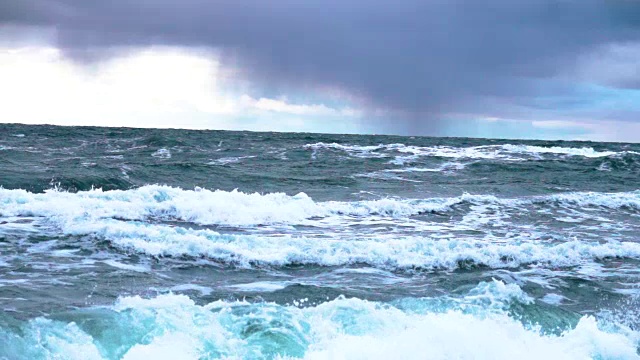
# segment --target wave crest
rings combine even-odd
[[[494,205],[509,210],[518,210],[527,205],[554,204],[561,206],[598,207],[612,209],[640,209],[640,191],[613,193],[580,192],[521,198],[498,198],[494,196],[465,194],[457,197],[420,199],[398,199],[390,198],[365,201],[343,202],[336,201],[316,202],[304,193],[291,196],[283,193],[250,194],[237,191],[186,190],[166,186],[148,185],[136,189],[104,191],[99,189],[74,193],[50,190],[42,194],[31,193],[23,190],[12,190],[0,189],[0,216],[24,216],[45,217],[57,220],[115,218],[129,220],[143,220],[152,219],[184,221],[202,225],[248,226],[278,224],[321,225],[313,219],[332,217],[355,218],[377,217],[404,218],[426,213],[451,211],[460,205]]]
[[[558,335],[544,335],[538,329],[525,326],[502,312],[471,314],[456,310],[440,311],[401,309],[393,306],[352,298],[341,297],[318,305],[302,308],[274,304],[219,301],[200,306],[184,295],[167,294],[148,299],[137,297],[121,297],[114,306],[88,309],[67,315],[66,319],[52,320],[41,318],[30,320],[17,332],[0,328],[0,343],[8,345],[0,349],[0,356],[15,359],[45,358],[94,359],[121,359],[168,358],[196,359],[237,358],[255,359],[270,358],[337,359],[382,359],[395,358],[418,359],[428,354],[431,359],[503,359],[522,358],[579,359],[600,358],[637,359],[636,346],[633,336],[600,330],[598,321],[589,316],[582,317],[575,326]],[[93,321],[81,321],[88,315]]]

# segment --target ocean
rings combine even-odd
[[[640,359],[640,144],[381,136],[4,125],[0,129],[0,359],[581,359]]]

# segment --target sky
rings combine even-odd
[[[424,0],[294,0],[10,0],[0,2],[0,122],[11,123],[314,132],[551,139],[640,142],[640,0],[450,0],[446,1]]]

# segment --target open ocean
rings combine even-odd
[[[0,125],[0,359],[253,359],[294,358],[325,359],[639,359],[640,337],[640,144],[413,137]]]

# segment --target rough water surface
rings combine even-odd
[[[640,359],[640,144],[408,137],[0,125],[0,359],[544,359]]]

